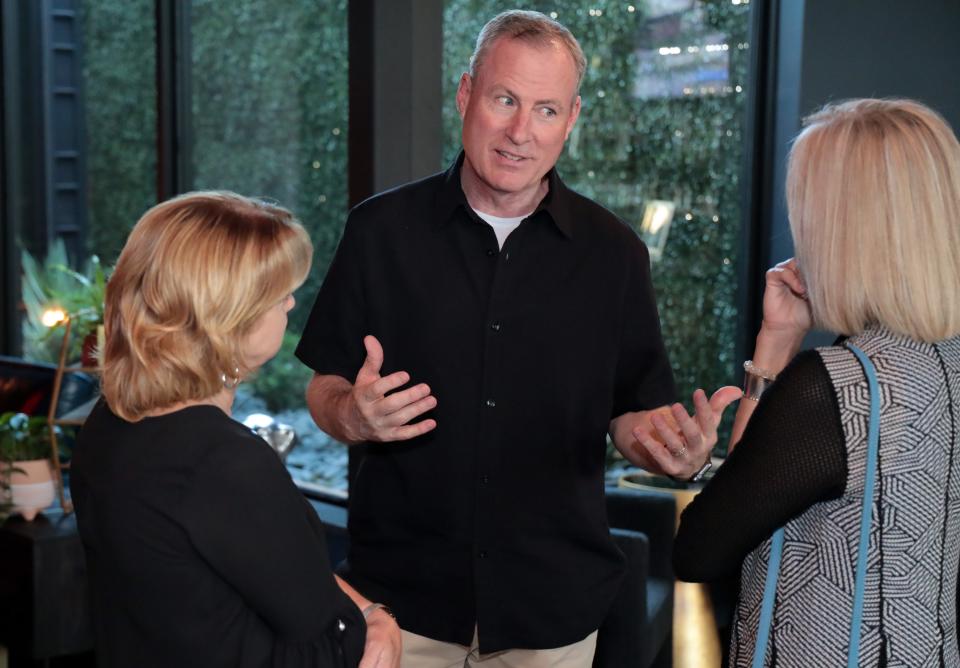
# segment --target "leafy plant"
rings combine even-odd
[[[22,413],[6,412],[0,415],[0,522],[8,515],[11,508],[10,497],[10,480],[12,473],[23,472],[13,465],[18,462],[47,458],[51,455],[49,426],[45,416],[28,416]]]
[[[60,338],[53,334],[63,332],[60,328],[43,325],[42,314],[50,308],[60,308],[71,320],[72,333],[68,358],[78,359],[84,338],[95,331],[103,321],[104,298],[108,274],[95,254],[87,258],[80,272],[71,268],[63,241],[57,238],[51,245],[42,263],[24,250],[22,254],[22,300],[27,313],[22,328],[25,357],[39,361],[57,362]]]
[[[49,427],[46,417],[42,416],[28,416],[23,413],[5,412],[0,417],[0,462],[9,463],[47,458],[51,454]]]

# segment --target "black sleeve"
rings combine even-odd
[[[733,574],[739,569],[745,556],[778,528],[817,502],[838,498],[843,493],[847,475],[846,452],[839,408],[829,376],[819,354],[811,350],[799,354],[766,392],[755,410],[740,442],[711,481],[683,512],[673,552],[674,571],[681,580],[709,581]]]
[[[363,338],[368,333],[367,325],[363,275],[364,258],[362,238],[362,213],[354,210],[349,217],[336,252],[314,303],[295,353],[300,360],[319,374],[342,376],[352,383],[365,358]]]
[[[631,258],[629,278],[626,282],[623,307],[624,321],[617,364],[612,419],[630,411],[648,410],[672,403],[677,399],[672,371],[662,338],[660,323],[650,271],[649,251],[639,238],[633,238],[638,251]]]
[[[181,507],[182,522],[195,548],[215,571],[234,588],[275,633],[274,665],[328,665],[341,652],[359,658],[364,643],[365,625],[361,614],[337,584],[331,569],[321,523],[272,450],[253,435],[226,433],[231,441],[214,448],[198,471]],[[339,620],[348,625],[345,632],[339,631]]]

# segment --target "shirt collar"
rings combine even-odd
[[[533,216],[543,210],[559,231],[572,240],[574,224],[572,213],[573,194],[562,181],[554,166],[547,174],[549,189],[547,194],[538,205]],[[471,210],[462,189],[460,175],[465,153],[461,150],[451,167],[444,173],[441,187],[436,200],[436,222],[443,223],[451,219],[454,213],[459,207],[463,207],[466,212]]]

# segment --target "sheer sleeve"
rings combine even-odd
[[[811,350],[799,354],[766,392],[755,410],[740,442],[711,481],[684,511],[674,547],[674,568],[679,579],[691,581],[709,581],[733,574],[738,570],[745,556],[778,528],[817,502],[837,498],[843,493],[847,474],[846,452],[839,408],[830,378],[819,354]]]

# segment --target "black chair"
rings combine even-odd
[[[628,570],[611,609],[599,630],[593,668],[669,668],[672,663],[672,635],[674,596],[674,581],[671,558],[676,519],[676,500],[670,493],[619,488],[607,488],[607,511],[612,536],[626,556]]]
[[[28,361],[14,357],[0,356],[0,413],[8,411],[21,412],[31,415],[47,415],[52,395],[57,366],[52,364]],[[64,374],[56,414],[60,416],[83,404],[96,395],[98,388],[97,380],[89,374],[83,373]]]

